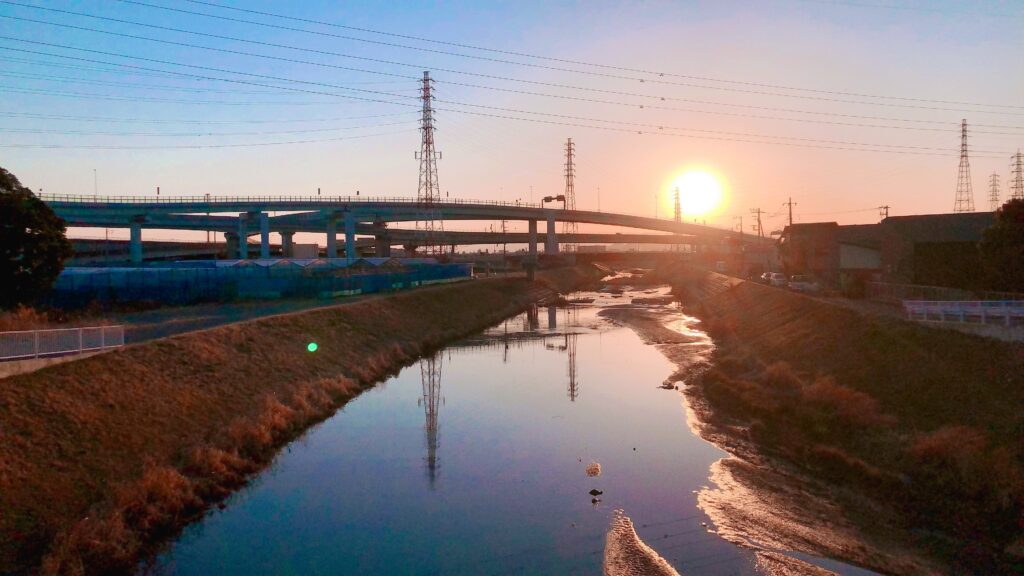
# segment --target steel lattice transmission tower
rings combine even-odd
[[[421,124],[421,149],[415,156],[420,162],[417,200],[425,214],[426,218],[416,223],[416,229],[421,232],[422,244],[427,254],[440,254],[443,250],[440,240],[443,229],[443,222],[435,206],[441,199],[438,181],[437,160],[441,158],[440,153],[435,151],[432,82],[428,71],[424,71],[421,90],[422,109]]]
[[[678,223],[681,222],[681,200],[679,187],[677,186],[674,190],[673,196],[674,206],[674,221]]]
[[[996,211],[1000,205],[999,182],[999,177],[997,173],[993,172],[990,176],[989,181],[989,193],[990,211]]]
[[[1012,158],[1010,169],[1010,176],[1008,181],[1010,193],[1009,195],[1010,199],[1024,199],[1024,155],[1019,150]]]
[[[565,161],[565,182],[564,201],[563,206],[565,210],[576,210],[574,187],[575,169],[574,163],[575,149],[572,139],[568,137],[565,149],[566,158]],[[578,227],[576,222],[564,222],[562,231],[563,235],[576,235]],[[577,250],[577,243],[573,242],[567,242],[562,245],[563,251],[574,252]]]
[[[954,209],[954,213],[969,212],[975,211],[968,155],[967,132],[967,124],[966,119],[962,120],[960,161],[959,165],[958,179]]]
[[[436,480],[438,464],[437,457],[439,424],[438,420],[439,410],[443,400],[441,396],[441,377],[443,358],[442,353],[437,353],[428,358],[421,359],[420,363],[422,387],[422,396],[421,403],[424,407],[427,450],[427,471],[431,487],[433,487]]]

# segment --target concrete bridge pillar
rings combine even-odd
[[[270,235],[269,214],[265,212],[261,212],[259,215],[260,237],[260,259],[270,259]]]
[[[550,254],[557,254],[559,250],[558,239],[556,229],[555,215],[553,211],[548,211],[546,220],[547,222],[547,226],[545,248],[545,253]]]
[[[354,262],[358,257],[355,237],[356,229],[356,222],[355,215],[351,212],[346,212],[344,216],[345,240],[345,251],[347,262]]]
[[[288,258],[294,257],[294,232],[280,232],[282,243],[282,253],[283,257]]]
[[[226,246],[226,254],[228,259],[238,255],[239,251],[239,235],[235,232],[225,232],[224,234]]]
[[[135,265],[140,265],[143,261],[142,234],[142,224],[139,222],[133,222],[130,226],[130,248],[129,250],[131,263]]]
[[[328,214],[327,220],[326,258],[337,258],[337,225],[336,218],[332,215]]]
[[[387,234],[383,234],[378,234],[374,236],[375,242],[375,255],[378,257],[391,257],[391,247],[390,240]]]
[[[537,265],[538,252],[537,247],[537,220],[528,220],[528,227],[529,240],[528,245],[528,256],[526,260],[526,270],[528,280],[534,280],[535,276],[535,272]]]
[[[238,218],[238,252],[237,257],[244,260],[248,258],[248,244],[247,240],[248,236],[248,213],[241,213]]]

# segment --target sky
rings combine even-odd
[[[987,211],[989,174],[999,173],[1004,198],[1011,154],[1024,147],[1024,2],[789,1],[739,2],[404,2],[100,0],[64,1],[0,0],[0,164],[34,190],[57,194],[180,195],[348,195],[415,197],[419,164],[419,79],[426,69],[434,77],[439,180],[444,195],[468,199],[533,201],[563,191],[564,141],[576,142],[576,207],[665,217],[672,213],[671,185],[685,170],[711,171],[723,185],[723,201],[701,221],[724,227],[753,224],[752,209],[764,210],[766,232],[784,226],[790,197],[796,222],[875,223],[884,204],[892,215],[951,212],[956,192],[961,118],[968,121],[974,203]]]

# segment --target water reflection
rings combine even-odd
[[[427,450],[427,465],[429,481],[431,488],[435,488],[438,464],[437,457],[439,426],[438,419],[440,406],[443,402],[441,395],[441,378],[443,362],[443,354],[439,352],[428,358],[424,358],[420,362],[422,391],[423,393],[419,403],[424,407],[425,417],[425,427]]]
[[[601,574],[605,535],[614,509],[621,508],[634,520],[637,534],[683,573],[710,576],[754,573],[752,554],[707,531],[708,518],[698,509],[696,492],[708,482],[708,467],[724,453],[690,434],[680,395],[656,387],[674,369],[655,347],[647,346],[631,330],[617,329],[597,315],[599,306],[548,309],[553,330],[539,326],[537,308],[460,343],[405,370],[384,385],[362,395],[290,447],[258,482],[232,497],[227,506],[187,529],[179,541],[156,562],[155,573],[182,576],[274,574],[391,574],[465,576],[481,574]],[[585,469],[592,460],[601,462],[601,476],[588,476]],[[445,409],[444,455],[440,454],[440,410]],[[591,489],[603,490],[601,504],[592,506]],[[580,394],[585,371],[586,394]]]

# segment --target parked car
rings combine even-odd
[[[805,275],[795,275],[789,281],[788,286],[791,290],[804,293],[817,293],[819,290],[819,285],[812,277]]]
[[[788,282],[786,276],[781,273],[775,272],[769,274],[768,284],[775,287],[783,287],[787,286]]]
[[[770,283],[770,279],[771,273],[769,272],[763,272],[756,280],[759,282],[763,284],[768,284]]]

